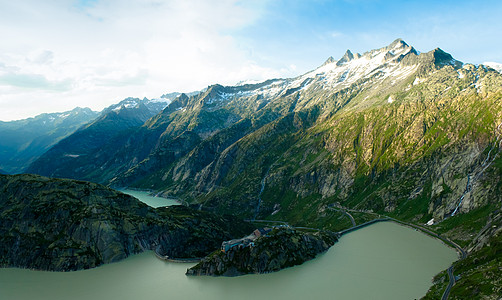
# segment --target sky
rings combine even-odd
[[[157,98],[166,93],[196,91],[213,84],[233,85],[242,81],[298,76],[321,65],[330,56],[339,59],[347,49],[360,53],[388,45],[397,38],[401,38],[421,52],[426,52],[438,47],[465,63],[502,62],[502,0],[475,1],[449,0],[436,1],[324,0],[165,0],[0,0],[0,120],[7,121],[31,117],[41,113],[71,110],[77,106],[100,110],[127,97]]]

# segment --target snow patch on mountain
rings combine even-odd
[[[426,79],[422,79],[418,77],[416,77],[413,83],[413,85],[417,85],[424,81]]]
[[[154,103],[166,103],[166,106],[170,104],[172,102],[171,99],[166,98],[162,98],[163,97],[159,98],[154,98],[149,100],[149,102]]]
[[[262,83],[266,80],[244,80],[246,81],[241,81],[236,84],[236,86],[242,86],[250,84],[257,84]]]
[[[118,112],[123,109],[132,109],[139,108],[140,104],[144,105],[155,114],[159,112],[170,104],[173,101],[169,98],[165,98],[163,97],[151,99],[143,98],[144,99],[134,98],[130,97],[123,100],[116,104],[114,104],[105,109],[104,112],[111,111]]]
[[[233,99],[235,97],[245,97],[260,96],[260,98],[270,99],[282,96],[287,96],[298,91],[307,90],[311,88],[319,89],[340,90],[349,86],[363,79],[373,78],[380,81],[388,79],[395,83],[413,74],[418,69],[418,64],[404,65],[401,62],[404,56],[410,55],[414,55],[418,52],[399,38],[389,46],[367,52],[363,54],[353,54],[348,50],[341,59],[337,61],[332,58],[330,58],[320,67],[295,78],[273,80],[269,83],[248,81],[239,83],[236,87],[242,87],[242,89],[237,89],[228,93],[218,94],[206,100],[206,104],[211,104],[215,105],[217,101]],[[257,85],[252,88],[246,85]],[[418,77],[413,84],[417,84]]]
[[[493,69],[494,69],[500,73],[502,73],[502,63],[492,62],[484,62],[483,65],[487,66]]]
[[[413,65],[404,67],[400,64],[398,58],[414,52],[414,49],[404,43],[396,43],[391,49],[387,48],[383,48],[365,53],[361,55],[358,54],[354,56],[348,51],[341,60],[337,62],[325,63],[320,67],[304,75],[299,77],[291,83],[292,87],[297,87],[308,78],[314,79],[323,83],[326,88],[342,88],[350,85],[363,78],[366,78],[380,73],[380,79],[384,79],[390,77],[394,77],[398,80],[403,78],[416,71],[417,66]]]

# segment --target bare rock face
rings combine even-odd
[[[163,194],[182,198],[187,202],[218,213],[238,215],[243,218],[266,218],[275,212],[274,216],[291,223],[314,226],[327,223],[317,212],[329,202],[339,202],[351,208],[384,214],[389,213],[408,221],[425,223],[432,219],[440,222],[455,213],[467,213],[490,203],[498,182],[486,174],[494,167],[501,148],[502,129],[502,75],[491,68],[461,63],[440,49],[421,54],[400,38],[385,47],[369,51],[361,55],[348,51],[338,62],[331,58],[318,68],[295,78],[270,80],[259,83],[230,86],[213,85],[198,93],[178,96],[161,112],[147,120],[146,108],[140,105],[135,113],[124,111],[117,114],[114,110],[62,141],[32,164],[29,171],[37,174],[96,181],[103,184],[153,189]],[[124,109],[137,100],[128,99]],[[305,212],[300,220],[296,213],[300,210]],[[286,209],[276,212],[277,205]]]
[[[256,273],[266,273],[278,271],[285,268],[300,264],[314,258],[320,253],[324,252],[338,240],[335,234],[324,232],[318,232],[312,233],[299,231],[289,228],[275,228],[268,234],[260,237],[251,244],[234,246],[226,251],[223,250],[214,252],[205,258],[197,265],[187,270],[187,275],[233,276]]]

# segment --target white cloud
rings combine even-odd
[[[502,63],[492,62],[484,62],[483,64],[492,68],[501,73],[502,73]]]
[[[56,81],[52,81],[48,80],[45,76],[38,74],[9,73],[0,76],[0,85],[4,85],[14,87],[26,89],[31,89],[53,91],[65,91],[70,89],[72,83],[70,80]]]
[[[71,109],[76,106],[89,106],[94,109],[101,109],[127,96],[156,97],[166,92],[198,90],[214,83],[233,84],[241,80],[277,77],[290,69],[274,70],[260,65],[249,56],[250,50],[241,47],[231,33],[252,24],[261,17],[261,5],[266,1],[257,1],[247,4],[232,0],[211,1],[195,0],[153,1],[147,0],[125,1],[114,0],[92,1],[29,1],[9,2],[0,12],[0,32],[9,42],[0,44],[0,120],[23,118],[47,111]]]
[[[28,62],[38,64],[52,64],[54,56],[53,52],[48,50],[41,50],[31,53],[27,58]]]
[[[335,39],[338,38],[342,37],[345,35],[341,32],[337,31],[332,31],[328,33],[330,37]]]

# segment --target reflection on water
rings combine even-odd
[[[133,256],[121,262],[107,265],[92,270],[64,273],[41,272],[17,269],[0,269],[0,299],[48,299],[52,300],[67,299],[132,299],[202,299],[206,300],[219,299],[371,299],[410,299],[419,298],[425,294],[431,284],[432,277],[437,273],[447,268],[457,257],[456,252],[440,242],[414,230],[389,222],[381,222],[345,235],[329,251],[315,259],[302,265],[271,274],[252,275],[230,278],[206,277],[188,277],[184,275],[186,269],[194,264],[167,263],[157,259],[151,251]]]

